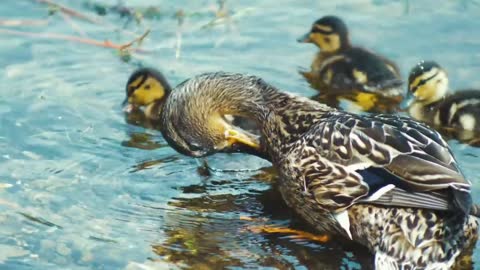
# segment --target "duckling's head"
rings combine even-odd
[[[409,76],[408,95],[416,101],[426,105],[436,102],[443,98],[446,94],[448,90],[448,77],[446,71],[441,68],[435,61],[421,61],[412,69]]]
[[[170,93],[171,92],[171,88],[164,76],[158,71],[154,69],[150,68],[140,68],[132,73],[130,77],[127,82],[126,89],[126,98],[123,104],[126,105],[127,103],[135,107],[139,107],[151,105],[155,102],[165,100]]]
[[[314,22],[310,31],[300,38],[299,37],[298,42],[309,43],[313,43],[319,47],[321,51],[334,53],[342,49],[348,48],[350,45],[347,26],[345,24],[341,19],[335,16],[325,16]]]

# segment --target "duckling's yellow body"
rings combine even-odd
[[[397,103],[401,100],[402,93],[401,87],[402,83],[397,66],[391,61],[384,57],[362,48],[351,46],[346,25],[340,18],[333,16],[325,16],[314,23],[310,32],[303,37],[299,39],[299,42],[307,42],[316,44],[320,49],[311,65],[311,70],[307,72],[301,72],[314,89],[319,89],[322,93],[342,96],[355,102],[365,110],[370,110],[374,108],[378,101],[378,97],[385,99],[391,99]],[[368,92],[368,96],[364,94]]]
[[[406,100],[412,102],[408,107],[408,111],[411,116],[416,119],[442,128],[450,128],[468,131],[480,131],[480,90],[465,90],[457,91],[452,94],[448,94],[448,77],[446,71],[441,68],[436,62],[430,61],[422,61],[415,66],[410,73],[408,93],[410,100]]]
[[[280,92],[257,77],[219,72],[200,75],[187,81],[172,92],[173,99],[167,100],[162,117],[162,133],[169,143],[180,152],[192,156],[203,156],[226,150],[236,144],[242,144],[265,151],[280,175],[279,186],[283,199],[310,224],[320,230],[342,235],[366,246],[375,253],[376,269],[449,269],[462,251],[476,242],[479,222],[469,214],[473,209],[470,192],[471,184],[463,177],[447,144],[438,133],[423,125],[407,118],[389,115],[360,116],[340,111],[310,100]],[[238,136],[243,130],[224,124],[218,116],[223,114],[241,115],[255,120],[261,127],[262,136],[259,140],[244,134],[243,140],[236,140],[232,145],[230,131],[234,128]]]

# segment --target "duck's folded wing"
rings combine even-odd
[[[348,173],[361,175],[361,181],[369,187],[369,194],[357,199],[366,200],[374,194],[378,200],[370,202],[402,206],[438,209],[440,205],[448,205],[448,208],[458,208],[468,213],[471,207],[470,184],[461,173],[447,144],[437,132],[424,125],[407,118],[389,115],[367,116],[358,116],[340,112],[333,112],[313,127],[304,137],[305,144],[316,149],[317,153],[330,163],[343,166]],[[396,197],[389,199],[384,196],[392,196],[397,193]],[[375,194],[378,191],[385,194]],[[438,201],[431,201],[437,197]],[[389,191],[385,187],[391,187]]]
[[[288,156],[287,158],[291,159],[289,163],[294,165],[292,174],[298,176],[298,180],[301,188],[305,195],[310,197],[318,202],[319,206],[331,212],[338,212],[348,207],[358,200],[368,195],[369,189],[368,185],[362,180],[362,176],[354,171],[348,171],[345,166],[333,163],[318,153],[316,149],[304,142],[300,147],[296,147]]]

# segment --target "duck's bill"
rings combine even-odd
[[[411,106],[415,99],[414,95],[409,92],[407,95],[400,104],[400,109],[402,110],[406,110]]]
[[[297,39],[297,42],[302,43],[311,43],[312,41],[310,37],[310,32],[307,33]]]
[[[260,144],[258,136],[252,134],[242,129],[234,127],[228,128],[225,132],[226,143],[228,147],[235,148],[235,146],[241,145],[254,149],[260,149]]]
[[[235,127],[235,129],[228,130],[226,133],[228,147],[224,149],[224,152],[237,152],[250,154],[267,160],[272,161],[271,160],[267,152],[262,145],[263,145],[260,140],[261,137],[253,134],[241,129]]]

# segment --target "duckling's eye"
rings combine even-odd
[[[442,81],[443,80],[439,79],[435,82],[438,84],[442,82]]]
[[[146,90],[150,90],[151,86],[148,84],[146,85],[145,85],[144,89]]]
[[[324,37],[324,41],[327,43],[331,43],[329,42],[331,41],[329,37]]]

